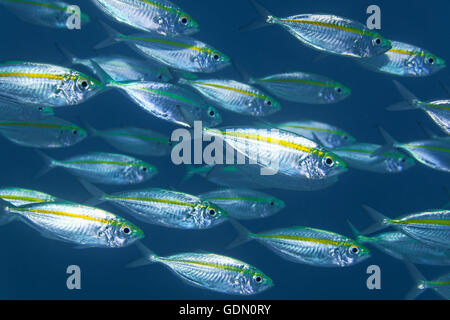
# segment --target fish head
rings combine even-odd
[[[361,57],[364,58],[372,57],[380,55],[385,53],[391,49],[392,45],[391,41],[377,33],[373,32],[370,32],[368,37],[367,38],[368,43],[367,44],[367,50],[361,54]]]
[[[68,104],[75,105],[80,103],[96,95],[100,92],[105,88],[101,82],[93,78],[87,76],[78,72],[73,72],[70,74],[65,76],[60,86],[57,90],[56,94],[62,94],[67,99]]]
[[[114,228],[113,233],[110,239],[110,247],[124,247],[129,245],[145,237],[144,232],[139,228],[130,222],[126,221],[125,219],[119,218],[119,219]]]
[[[202,108],[202,113],[201,118],[205,123],[207,127],[213,127],[218,125],[222,123],[222,119],[221,115],[215,107],[211,106],[206,106]]]
[[[62,145],[67,146],[71,146],[76,144],[84,140],[88,136],[87,131],[77,126],[64,126],[66,127],[62,127],[59,137],[61,144]]]
[[[370,250],[355,241],[344,242],[344,245],[340,246],[339,251],[339,264],[342,266],[348,266],[356,264],[370,257]]]
[[[38,107],[33,107],[35,108],[36,118],[41,119],[54,116],[54,110],[52,107],[40,106],[36,106]]]
[[[139,183],[144,182],[148,180],[158,173],[158,171],[156,167],[145,162],[144,161],[136,160],[129,165],[124,168],[123,174],[130,183]]]
[[[240,285],[241,285],[240,292],[244,294],[250,295],[260,293],[270,288],[274,285],[272,279],[266,275],[261,271],[253,267],[246,266],[245,268],[244,277]]]
[[[326,139],[326,144],[323,145],[327,146],[327,145],[331,148],[336,148],[345,146],[350,145],[356,142],[356,138],[346,132],[338,132],[340,133],[335,133],[327,135]]]
[[[213,49],[204,49],[199,55],[196,59],[202,72],[209,73],[218,71],[223,69],[231,65],[231,59],[224,54],[217,50]]]
[[[395,153],[391,155],[385,160],[386,167],[388,171],[388,172],[395,173],[404,171],[410,168],[415,165],[415,161],[414,158],[402,153]]]
[[[320,93],[320,95],[325,101],[329,103],[333,103],[338,102],[343,100],[351,95],[351,89],[339,83],[336,83],[332,82],[323,87]]]
[[[191,35],[196,33],[199,32],[199,26],[198,24],[191,16],[184,12],[180,12],[179,14],[175,16],[174,20],[171,25],[173,26],[173,30],[172,32],[176,34]]]
[[[419,57],[421,59],[420,64],[420,70],[421,70],[420,74],[427,75],[432,74],[446,67],[446,63],[445,60],[431,53],[425,52],[424,54]]]
[[[266,217],[274,214],[278,212],[284,208],[285,206],[285,202],[277,198],[273,197],[269,197],[264,200],[263,207],[259,211],[263,214],[260,216]]]
[[[300,173],[304,175],[309,179],[313,179],[315,180],[333,177],[343,173],[347,171],[347,167],[345,162],[339,157],[335,154],[331,152],[327,151],[323,149],[313,149],[309,157],[303,159],[302,157],[298,162]]]
[[[281,104],[275,99],[274,98],[267,95],[262,95],[254,99],[248,104],[249,106],[254,108],[258,111],[257,114],[261,114],[268,115],[272,114],[281,110]]]
[[[227,219],[228,215],[224,210],[213,204],[207,201],[204,201],[198,205],[196,211],[199,213],[193,218],[196,219],[196,223],[199,227],[204,228],[209,228],[223,222]]]

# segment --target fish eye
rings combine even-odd
[[[265,103],[267,106],[271,106],[272,105],[272,101],[270,100],[266,100]]]
[[[353,254],[357,254],[361,251],[360,250],[357,246],[354,246],[350,247],[350,252]]]
[[[43,111],[43,107],[38,107],[38,111]]]
[[[342,88],[340,87],[336,87],[335,90],[337,93],[341,93],[342,92]]]
[[[71,132],[75,135],[79,134],[78,133],[78,130],[76,129],[75,129]]]
[[[325,163],[328,167],[332,167],[334,164],[334,160],[332,158],[328,157],[325,158]]]
[[[348,136],[343,136],[344,140],[348,140],[349,139]]]
[[[146,167],[141,167],[141,171],[146,172],[148,171],[148,168]]]
[[[189,18],[185,16],[182,16],[180,19],[180,21],[183,25],[187,25],[189,22]]]
[[[274,206],[275,205],[274,201],[271,201],[270,204],[270,206]]]
[[[85,90],[89,88],[89,84],[88,80],[84,79],[82,79],[79,84],[79,87],[83,90]]]
[[[217,61],[220,59],[220,55],[216,53],[216,54],[213,55],[213,59]]]
[[[405,163],[406,161],[406,159],[404,158],[402,158],[400,159],[401,163]]]
[[[209,116],[214,117],[215,116],[215,112],[214,109],[210,109],[208,113],[209,113]]]
[[[426,61],[428,64],[434,64],[435,63],[435,59],[432,57],[428,57]]]
[[[211,216],[215,216],[217,212],[216,211],[215,209],[210,209],[209,212],[210,217]]]
[[[254,277],[254,281],[259,284],[262,283],[263,279],[261,276],[257,275],[255,276]]]
[[[376,37],[378,38],[373,39],[373,41],[372,41],[375,46],[377,46],[381,45],[382,41],[380,37]]]
[[[127,235],[131,233],[131,229],[128,227],[123,227],[121,231],[125,234]]]

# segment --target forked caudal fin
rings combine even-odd
[[[2,199],[0,199],[0,226],[2,226],[6,225],[10,223],[16,219],[16,216],[13,215],[7,212],[6,208],[11,207],[9,208],[13,208],[16,207],[12,204]]]
[[[384,229],[388,227],[388,222],[390,219],[381,213],[374,209],[366,205],[361,206],[367,214],[375,221],[375,224],[367,228],[360,233],[364,235],[373,233]]]
[[[74,55],[68,50],[60,45],[59,43],[55,43],[55,46],[57,49],[71,65],[78,64],[80,59],[78,58]]]
[[[41,177],[46,174],[50,171],[56,166],[55,164],[55,160],[50,157],[41,151],[39,150],[35,150],[36,153],[42,158],[45,163],[41,170],[36,174],[34,178],[36,179]]]
[[[386,144],[375,150],[371,155],[371,157],[373,157],[381,155],[381,154],[395,150],[395,146],[397,142],[394,139],[387,131],[380,126],[378,126],[378,129],[380,133],[384,139],[386,143]]]
[[[236,230],[238,233],[238,235],[236,239],[226,247],[226,250],[232,249],[245,243],[252,240],[249,236],[252,233],[240,223],[234,219],[230,218],[229,220],[232,225]]]
[[[413,300],[419,296],[421,294],[427,289],[425,285],[426,280],[425,278],[415,266],[410,262],[406,256],[403,256],[403,260],[408,271],[412,277],[414,281],[414,287],[409,291],[405,297],[405,300]]]
[[[139,241],[135,242],[135,243],[142,255],[142,258],[139,259],[126,265],[127,268],[133,268],[148,265],[156,262],[157,257],[159,256],[157,255],[147,247]]]
[[[105,201],[103,198],[108,195],[107,194],[95,186],[86,181],[82,179],[78,179],[78,180],[82,185],[93,197],[85,202],[84,204],[90,206],[94,206],[104,202]]]
[[[108,35],[108,38],[107,38],[101,42],[94,46],[94,49],[99,49],[107,47],[112,45],[118,42],[118,38],[123,35],[122,34],[107,24],[101,21],[98,21],[103,27],[106,31]]]
[[[400,83],[398,81],[394,80],[394,84],[402,96],[404,100],[405,101],[389,106],[386,110],[393,111],[398,111],[407,110],[418,109],[420,108],[418,103],[419,101],[416,96]]]
[[[256,9],[261,17],[254,21],[246,25],[240,27],[239,30],[242,31],[248,31],[257,29],[262,28],[268,26],[268,23],[274,23],[272,22],[274,18],[274,17],[272,13],[255,0],[249,0],[250,4]]]

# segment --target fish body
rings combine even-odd
[[[82,247],[90,247],[117,248],[126,246],[144,237],[144,233],[137,227],[119,216],[103,210],[73,203],[63,202],[50,202],[33,204],[20,207],[5,207],[4,214],[16,217],[38,231],[45,237],[51,238],[57,240],[76,244]]]
[[[52,107],[40,106],[31,106],[20,104],[10,101],[2,101],[0,98],[0,120],[18,120],[27,121],[42,120],[54,116],[54,111]]]
[[[295,121],[276,124],[272,124],[272,126],[282,130],[289,131],[309,139],[311,140],[315,140],[323,146],[332,149],[350,145],[356,142],[355,138],[347,132],[335,126],[321,122],[309,120],[301,120],[299,121]]]
[[[118,150],[127,154],[132,154],[148,156],[163,156],[169,154],[172,143],[167,136],[151,130],[133,127],[126,127],[122,128],[117,128],[105,130],[99,130],[93,129],[92,132],[93,135],[101,138]]]
[[[173,123],[187,127],[192,127],[195,120],[203,121],[204,125],[210,126],[214,126],[221,123],[221,115],[214,107],[210,106],[199,96],[193,92],[180,86],[168,83],[152,82],[112,82],[107,85],[119,89],[137,104],[144,109],[156,117]]]
[[[393,151],[374,156],[374,152],[382,146],[368,143],[356,143],[351,145],[333,149],[333,152],[343,159],[347,164],[351,168],[367,171],[370,171],[380,173],[400,173],[414,166],[415,162],[413,158],[400,152]]]
[[[277,101],[260,90],[247,84],[233,80],[211,79],[192,80],[182,79],[178,83],[189,86],[197,91],[210,101],[219,107],[239,114],[262,117],[270,115],[281,110],[281,106]]]
[[[401,232],[395,231],[393,232],[387,232],[370,237],[360,235],[358,238],[358,242],[364,244],[374,246],[383,252],[397,259],[402,260],[406,257],[410,261],[415,264],[435,265],[440,266],[446,266],[450,265],[450,251],[429,246]]]
[[[166,35],[186,34],[185,35],[193,34],[199,31],[199,26],[195,20],[175,4],[167,0],[93,0],[95,5],[111,18],[117,21],[128,25],[134,28],[149,32],[157,32]]]
[[[55,202],[60,201],[58,198],[48,194],[39,191],[21,188],[11,187],[6,188],[0,188],[0,199],[9,203],[16,207],[21,206],[38,203],[49,202]]]
[[[356,242],[346,237],[332,232],[306,227],[291,227],[255,234],[251,233],[247,235],[251,239],[255,239],[262,243],[276,253],[284,258],[294,262],[323,267],[344,267],[353,265],[360,262],[369,257],[369,250]]]
[[[227,294],[240,295],[253,295],[264,291],[273,286],[273,281],[260,270],[246,263],[236,259],[220,255],[208,253],[182,253],[166,257],[161,257],[154,255],[148,257],[150,262],[161,263],[171,269],[178,276],[189,284],[193,286]]]
[[[104,194],[99,200],[108,202],[114,204],[130,213],[136,218],[144,222],[171,228],[186,229],[208,229],[226,221],[226,212],[217,206],[198,197],[184,193],[175,191],[156,188],[150,188],[141,190],[127,191],[118,193],[111,195]]]
[[[71,17],[75,14],[74,8],[71,8],[71,4],[60,1],[36,0],[0,0],[0,5],[2,5],[11,11],[23,21],[37,25],[54,28],[63,29],[68,29],[70,26]],[[80,12],[80,28],[83,28],[90,20],[88,16],[83,12]]]
[[[251,78],[249,83],[259,85],[272,94],[281,99],[296,103],[317,104],[327,104],[336,103],[343,100],[351,95],[351,89],[335,81],[324,76],[309,73],[299,72],[291,72],[289,73],[276,74],[261,78]]]
[[[406,77],[422,77],[431,75],[446,67],[446,65],[444,60],[431,53],[426,50],[416,46],[401,42],[395,41],[391,41],[392,47],[390,50],[381,55],[365,59],[358,60],[363,66],[371,70],[394,75]]]
[[[320,146],[318,143],[290,132],[280,130],[251,128],[240,128],[220,129],[204,128],[204,135],[222,139],[229,146],[255,163],[268,168],[276,173],[281,173],[290,177],[302,179],[306,182],[309,180],[320,180],[339,175],[346,171],[346,165],[338,156]]]
[[[268,217],[273,215],[281,210],[285,207],[285,203],[281,200],[259,191],[244,189],[223,189],[221,190],[212,191],[200,194],[199,198],[215,204],[226,211],[229,216],[236,219],[255,219]]]
[[[59,118],[53,117],[40,120],[31,121],[13,120],[0,120],[0,134],[10,141],[21,146],[35,148],[58,148],[69,147],[79,143],[87,137],[87,132],[83,129],[74,124]]]
[[[56,107],[61,107],[79,104],[91,98],[99,93],[104,89],[100,82],[77,71],[63,67],[47,64],[28,62],[7,62],[0,64],[0,97],[21,104]]]
[[[92,152],[87,154],[76,156],[60,161],[46,157],[48,164],[48,169],[62,167],[70,173],[78,177],[94,183],[118,185],[125,185],[141,183],[146,181],[153,177],[158,171],[155,167],[143,161],[126,155],[109,153]]]

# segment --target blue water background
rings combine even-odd
[[[237,61],[251,74],[257,76],[296,70],[323,74],[342,82],[354,90],[350,98],[338,104],[321,106],[294,104],[283,101],[283,111],[267,119],[274,122],[301,119],[312,119],[331,123],[346,129],[362,142],[383,143],[375,126],[380,123],[400,142],[426,137],[416,122],[420,121],[437,132],[432,122],[421,111],[387,112],[384,107],[399,101],[400,97],[391,81],[395,77],[371,72],[358,66],[353,60],[335,56],[320,58],[318,52],[306,47],[279,27],[271,27],[249,32],[238,32],[238,27],[256,18],[257,14],[247,1],[177,0],[179,4],[199,22],[201,30],[195,37],[216,47]],[[14,223],[0,228],[0,299],[224,299],[230,296],[188,286],[161,264],[135,269],[126,269],[124,265],[140,256],[135,246],[117,250],[93,249],[77,250],[64,243],[45,239],[24,224]],[[272,277],[276,285],[272,289],[252,298],[267,299],[402,299],[412,285],[412,280],[401,262],[373,249],[371,258],[354,267],[339,269],[325,269],[292,263],[282,259],[258,243],[251,242],[229,251],[224,249],[237,235],[229,223],[207,231],[181,231],[139,223],[147,235],[144,243],[161,255],[200,250],[229,255],[255,265]],[[438,208],[448,200],[442,186],[449,186],[449,175],[418,165],[403,174],[385,175],[353,170],[343,175],[339,183],[325,190],[313,192],[298,192],[273,189],[267,191],[284,200],[287,206],[281,213],[268,219],[244,222],[254,232],[295,225],[311,226],[350,235],[347,220],[362,228],[372,223],[361,209],[361,204],[368,204],[392,217],[425,209]],[[279,17],[302,13],[330,13],[365,22],[367,6],[378,4],[382,11],[382,34],[388,38],[418,45],[450,61],[450,43],[448,39],[448,18],[450,2],[433,0],[425,1],[391,1],[259,0]],[[80,31],[57,30],[26,24],[0,7],[0,24],[1,30],[0,61],[19,60],[65,64],[64,60],[53,44],[58,42],[80,57],[95,56],[93,46],[105,38],[106,34],[96,20],[108,20],[90,1],[73,1],[89,14],[93,21]],[[0,185],[17,186],[41,190],[72,201],[83,201],[90,197],[72,175],[58,169],[39,179],[32,178],[44,163],[31,149],[20,147],[0,138]],[[149,128],[169,134],[177,127],[148,115],[117,91],[110,91],[79,106],[57,110],[57,115],[75,122],[79,116],[99,129],[126,125]],[[401,79],[402,83],[422,99],[446,98],[438,80],[450,83],[449,70],[445,69],[436,75],[421,79]],[[147,159],[160,169],[160,174],[144,186],[160,187],[177,186],[185,171],[183,167],[173,165],[168,157]],[[91,151],[117,152],[95,137],[71,148],[49,151],[50,155],[58,159]],[[71,264],[80,265],[82,272],[82,290],[69,291],[66,287],[66,267]],[[380,265],[382,272],[382,289],[371,291],[366,288],[366,267],[372,264]],[[181,187],[182,191],[195,194],[215,189],[214,185],[198,176]],[[223,112],[224,126],[251,123],[253,119]],[[97,52],[135,55],[128,47],[119,44]],[[419,267],[429,279],[446,272],[448,267]],[[238,78],[238,74],[230,68],[213,76]],[[113,24],[117,28],[125,32],[134,32],[129,27]],[[437,298],[433,292],[427,292],[422,298]],[[109,192],[122,190],[115,187],[102,187]],[[113,206],[101,206],[114,211]]]

